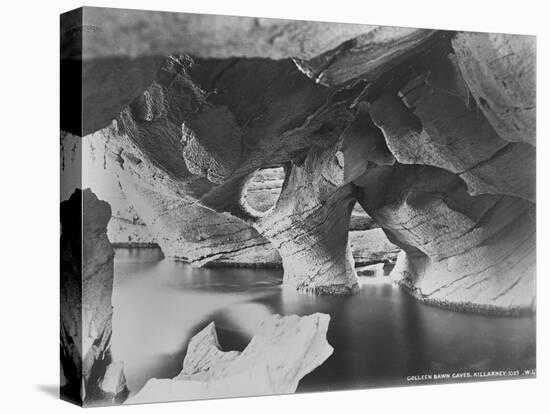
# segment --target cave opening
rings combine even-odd
[[[399,253],[401,249],[390,241],[384,231],[363,208],[360,203],[356,202],[353,208],[350,219],[349,232],[349,241],[353,254],[355,265],[355,269],[359,278],[360,284],[370,283],[387,284],[391,283],[390,274],[394,267]]]
[[[240,202],[241,206],[245,212],[254,218],[260,218],[266,216],[275,206],[278,200],[282,190],[285,177],[285,168],[281,166],[274,166],[260,169],[250,175],[243,185]]]

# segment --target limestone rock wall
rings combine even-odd
[[[121,99],[115,102],[107,91],[102,111],[87,110],[86,125],[107,126],[107,148],[121,169],[118,173],[123,193],[166,252],[200,265],[217,261],[248,261],[242,255],[266,259],[276,249],[285,269],[285,284],[316,293],[349,293],[357,290],[350,239],[374,252],[376,236],[387,235],[392,252],[403,249],[393,277],[423,301],[473,310],[520,312],[534,307],[535,109],[535,46],[533,37],[363,26],[353,26],[161,13],[134,13],[113,17],[94,9],[84,16],[103,30],[83,33],[89,45],[82,64],[99,66],[86,86],[98,95],[120,75]],[[286,174],[279,198],[259,215],[248,209],[242,199],[249,193],[251,204],[263,202],[246,183],[256,172],[284,166]],[[150,28],[147,41],[140,42],[138,26]],[[351,214],[357,199],[368,216]],[[111,70],[119,52],[126,57],[116,71]],[[379,227],[378,231],[350,237],[347,230],[367,232]],[[210,29],[213,23],[228,28],[225,34]],[[114,76],[101,79],[101,70],[110,70]],[[153,72],[148,59],[159,61]],[[71,62],[70,50],[63,60]],[[237,242],[245,250],[235,251]]]
[[[176,57],[168,60],[159,74],[157,82],[123,113],[112,127],[102,131],[110,152],[119,158],[119,180],[126,196],[152,232],[166,255],[185,259],[194,264],[240,263],[244,265],[280,263],[278,251],[254,228],[251,218],[239,207],[240,195],[246,177],[259,168],[295,161],[302,164],[308,152],[308,141],[316,136],[315,131],[335,115],[342,118],[327,128],[324,141],[335,142],[351,115],[339,100],[329,107],[325,90],[311,84],[290,62],[282,62],[266,72],[268,61],[240,61],[230,67],[224,62],[195,63],[187,57]],[[243,106],[243,101],[234,99],[233,88],[241,84],[240,78],[256,74],[258,80],[242,92],[257,97]],[[313,111],[312,120],[295,112],[296,107]],[[212,94],[213,81],[210,72],[221,71],[215,80],[217,88]],[[281,73],[295,79],[294,84],[280,81]],[[261,94],[267,95],[263,99],[277,100],[271,107],[262,102]],[[290,128],[288,136],[276,134],[283,128]],[[249,118],[258,119],[258,125],[250,124]],[[347,239],[347,221],[342,227]],[[300,269],[309,269],[305,261]],[[312,275],[317,271],[313,268],[307,272]],[[288,93],[294,94],[295,98],[289,98]],[[353,260],[350,271],[353,276]]]
[[[348,239],[350,217],[355,201],[350,185],[338,187],[338,178],[330,175],[335,171],[339,171],[331,165],[336,162],[334,151],[311,150],[302,166],[291,166],[277,204],[268,215],[255,222],[254,227],[275,246],[281,255],[283,262],[285,284],[298,290],[320,294],[351,294],[358,290],[357,276],[354,267],[354,262]]]
[[[534,147],[528,144],[509,142],[500,137],[470,96],[464,80],[455,63],[455,55],[450,55],[435,64],[433,69],[406,84],[396,93],[383,95],[371,103],[369,112],[373,120],[382,130],[390,149],[399,163],[429,165],[445,169],[459,175],[468,186],[469,194],[506,194],[521,197],[533,202],[535,197],[535,168],[521,168],[525,165],[534,165],[535,155]]]
[[[116,179],[120,186],[119,190],[128,201],[146,227],[148,232],[156,235],[151,239],[160,246],[165,256],[187,261],[194,265],[275,266],[281,262],[278,253],[256,231],[241,220],[226,213],[219,213],[200,205],[186,197],[179,197],[177,188],[166,185],[167,179],[162,170],[142,162],[144,154],[130,142],[127,136],[119,135],[114,126],[92,134],[89,139],[106,146],[109,156],[116,165],[114,170]]]
[[[227,213],[220,213],[196,204],[187,202],[176,197],[169,197],[160,192],[137,185],[133,179],[123,179],[123,187],[125,192],[132,201],[152,232],[157,235],[156,239],[165,256],[186,261],[197,266],[231,264],[239,266],[273,266],[280,262],[279,255],[263,237],[251,227],[238,218],[234,217]]]
[[[113,134],[111,127],[82,138],[67,134],[64,139],[67,150],[62,161],[69,169],[69,163],[75,163],[70,154],[75,145],[81,145],[84,164],[82,181],[84,186],[92,189],[97,196],[111,205],[112,215],[107,228],[108,239],[115,246],[146,246],[160,244],[166,257],[184,260],[198,266],[204,265],[215,266],[227,265],[236,266],[273,267],[283,266],[280,255],[272,245],[255,232],[252,226],[243,224],[240,220],[228,214],[219,214],[211,210],[194,205],[190,206],[174,198],[171,202],[160,192],[142,185],[126,173],[117,160],[119,149],[112,147]],[[349,229],[352,253],[358,265],[392,260],[396,257],[395,247],[389,243],[381,231],[370,231],[378,226],[357,203],[352,213]],[[254,179],[246,181],[245,202],[256,210],[265,212],[274,206],[279,197],[285,176],[284,168],[268,168],[257,172]],[[155,209],[149,207],[154,199],[158,199]],[[128,196],[137,207],[128,203]],[[151,234],[150,227],[159,240]],[[145,222],[139,216],[143,215]]]
[[[361,266],[384,262],[395,262],[400,248],[389,242],[384,232],[363,209],[360,204],[356,202],[350,217],[348,238],[355,266]],[[261,218],[271,213],[270,209],[277,209],[276,216],[285,216],[281,211],[283,207],[276,205],[282,190],[285,173],[283,167],[260,170],[246,182],[243,191],[243,198],[241,202],[247,213],[254,217]],[[297,227],[299,221],[307,221],[309,213],[305,207],[305,213],[301,216],[293,214],[291,219],[286,218],[289,227]],[[303,246],[297,247],[309,237],[306,235],[296,240],[295,245],[290,244],[287,248],[288,254],[292,254],[292,249],[301,250]],[[308,206],[307,195],[303,197],[298,197],[295,208],[303,205]],[[267,219],[266,224],[258,224],[262,228],[266,228],[272,225],[277,226],[273,219]],[[276,235],[276,230],[269,229],[270,237],[283,239],[288,236]],[[301,186],[306,187],[314,183],[306,181],[306,177],[300,176]],[[340,166],[331,165],[327,168],[338,170],[342,173]],[[308,250],[304,250],[305,254],[314,251],[314,247],[310,246]],[[344,166],[349,166],[353,162],[347,162]],[[290,195],[292,190],[286,190]],[[353,156],[358,155],[352,151]],[[290,268],[295,265],[289,264]]]
[[[378,165],[366,169],[363,175],[353,182],[361,188],[360,203],[388,235],[391,241],[403,249],[393,273],[394,279],[423,301],[448,307],[482,312],[517,313],[534,310],[535,304],[535,172],[534,119],[530,119],[534,87],[533,69],[534,59],[532,39],[506,35],[459,34],[451,42],[457,51],[443,56],[433,64],[431,70],[417,74],[391,92],[384,92],[369,103],[369,115],[382,132],[389,148],[397,162],[393,167]],[[497,88],[494,78],[498,79],[500,92],[491,93],[491,88]],[[510,123],[514,123],[515,138],[510,136]],[[490,106],[483,96],[492,95]],[[517,139],[518,133],[526,139]]]
[[[503,195],[469,196],[465,185],[457,176],[433,167],[403,166],[398,168],[373,170],[363,177],[364,192],[360,201],[385,230],[391,241],[403,249],[391,276],[423,301],[447,307],[483,312],[518,313],[533,310],[535,301],[534,279],[535,253],[535,210],[531,203],[520,198]],[[390,190],[382,192],[374,188],[383,182]]]
[[[95,195],[100,199],[108,202],[111,207],[112,214],[107,227],[107,234],[110,241],[113,245],[147,246],[156,244],[156,239],[151,234],[132,205],[128,203],[119,183],[118,174],[118,166],[107,149],[103,137],[97,135],[90,135],[82,138],[69,133],[63,133],[61,138],[62,142],[62,152],[61,156],[62,174],[63,179],[71,178],[74,182],[64,182],[61,187],[64,192],[61,196],[61,200],[67,200],[76,188],[90,188]]]
[[[92,189],[99,199],[107,201],[111,207],[112,215],[107,227],[107,234],[111,243],[115,245],[147,246],[156,244],[156,240],[138,214],[134,206],[129,203],[122,189],[118,176],[118,166],[111,155],[107,153],[108,149],[105,145],[104,140],[100,140],[94,135],[83,137],[83,187]]]

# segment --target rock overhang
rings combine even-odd
[[[402,284],[415,289],[437,283],[442,258],[449,254],[423,245],[426,236],[440,240],[456,237],[461,219],[468,234],[489,232],[464,249],[481,254],[480,265],[490,266],[496,256],[484,248],[497,229],[517,228],[529,234],[535,218],[513,223],[497,214],[475,215],[498,203],[513,219],[534,204],[534,37],[305,22],[158,13],[151,12],[149,21],[144,21],[143,14],[130,13],[118,21],[116,12],[102,21],[103,9],[84,9],[85,27],[69,29],[82,35],[83,56],[81,71],[95,75],[84,78],[95,95],[84,102],[88,113],[101,117],[84,122],[79,133],[90,133],[116,119],[117,128],[108,128],[110,151],[123,160],[126,192],[137,196],[141,205],[168,220],[159,230],[174,229],[175,244],[194,245],[213,233],[212,225],[196,232],[196,220],[177,220],[177,216],[207,217],[223,225],[214,232],[254,235],[251,240],[271,239],[291,268],[308,268],[307,282],[318,279],[320,269],[349,281],[354,272],[346,233],[354,201],[358,199],[377,225],[410,257]],[[275,165],[284,165],[291,183],[267,217],[250,217],[238,202],[245,182],[251,173]],[[444,218],[440,224],[404,235],[397,224],[407,227],[402,215]],[[509,274],[511,288],[532,282],[533,271],[525,265]],[[136,43],[136,26],[144,26],[152,30],[154,42]],[[113,102],[106,86],[115,83],[120,89],[119,102]],[[226,36],[218,36],[212,27],[230,22]],[[302,245],[311,250],[309,257],[293,258]],[[480,303],[471,306],[493,306],[490,298],[478,294]],[[184,243],[180,236],[191,229],[196,236]],[[531,308],[529,297],[514,307]],[[461,300],[458,294],[433,300]],[[180,36],[186,36],[185,51],[180,48]],[[111,73],[102,85],[101,71]],[[458,269],[445,277],[462,277]],[[178,214],[164,214],[177,205]],[[423,252],[422,261],[415,259],[417,251]],[[70,52],[62,58],[71,64]],[[92,110],[100,102],[102,111]],[[318,220],[320,227],[308,225]],[[300,246],[288,242],[298,239]]]

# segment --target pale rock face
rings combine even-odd
[[[109,128],[80,139],[83,144],[83,155],[86,165],[83,180],[98,196],[112,205],[113,213],[108,226],[108,237],[112,244],[136,246],[158,243],[167,257],[185,260],[196,266],[207,265],[219,265],[273,267],[282,265],[280,255],[274,247],[255,232],[253,228],[227,213],[221,214],[197,205],[190,205],[174,197],[171,202],[166,195],[129,177],[112,156],[112,134]],[[357,205],[352,214],[350,225],[350,235],[352,254],[359,263],[364,264],[395,259],[395,247],[389,243],[381,231],[368,231],[378,225]],[[261,169],[246,181],[241,202],[246,212],[253,216],[261,217],[275,206],[281,192],[285,175],[284,168]],[[349,166],[351,162],[346,155],[345,166]],[[137,207],[128,204],[128,196]],[[152,230],[158,239],[150,234]],[[201,228],[200,221],[205,223]]]
[[[400,170],[371,171],[371,177],[364,177],[364,194],[360,201],[376,221],[381,224],[391,241],[403,248],[391,277],[421,300],[446,307],[465,309],[478,312],[517,313],[534,310],[535,288],[535,210],[532,204],[520,198],[489,195],[472,197],[467,194],[465,186],[455,175],[430,167],[402,166]],[[382,183],[390,189],[383,194],[368,190]]]
[[[145,246],[155,244],[156,240],[140,217],[135,209],[127,200],[122,190],[118,175],[119,166],[113,158],[107,153],[108,149],[103,138],[96,133],[82,138],[77,138],[82,140],[83,174],[82,181],[84,187],[92,189],[99,199],[106,201],[110,204],[112,212],[111,219],[107,227],[107,234],[110,241],[113,245],[122,245]]]
[[[276,250],[250,226],[242,220],[227,213],[219,213],[198,203],[190,197],[183,195],[184,190],[161,169],[153,165],[142,162],[147,156],[129,141],[129,137],[116,135],[116,127],[110,127],[93,134],[93,139],[103,142],[112,154],[119,158],[116,172],[117,180],[124,195],[146,226],[149,232],[155,235],[152,239],[159,245],[166,257],[184,260],[196,266],[211,265],[261,266],[277,266],[280,262],[280,258]]]
[[[169,197],[161,193],[140,186],[132,180],[122,179],[122,184],[125,192],[133,202],[140,216],[156,236],[156,240],[166,257],[184,260],[195,266],[211,265],[266,266],[276,265],[281,261],[277,252],[258,232],[238,218],[234,217],[227,213],[218,213],[208,208],[173,197]]]
[[[126,387],[126,380],[124,372],[124,366],[123,362],[119,361],[110,364],[107,368],[105,374],[101,383],[100,387],[106,394],[116,395],[122,392]]]
[[[295,315],[289,316],[272,315],[264,321],[243,352],[232,351],[226,352],[220,350],[213,321],[191,339],[181,373],[173,379],[151,379],[140,392],[125,402],[130,404],[144,402],[263,395],[294,393],[301,379],[320,365],[332,354],[333,349],[326,339],[327,330],[330,319],[329,315],[318,313],[301,317]]]
[[[308,140],[319,139],[318,130],[325,130],[318,145],[335,147],[336,142],[351,116],[344,99],[324,108],[326,90],[312,84],[288,62],[276,63],[267,73],[268,61],[239,62],[228,69],[223,65],[207,62],[196,65],[184,56],[168,61],[159,75],[158,85],[162,86],[164,116],[150,122],[134,114],[149,113],[134,106],[122,114],[115,126],[105,130],[109,152],[120,158],[119,180],[126,197],[155,236],[165,255],[184,259],[196,265],[239,263],[244,265],[280,263],[279,254],[286,272],[285,281],[300,290],[331,294],[352,293],[358,289],[352,256],[347,241],[349,219],[354,202],[350,188],[337,191],[343,177],[343,169],[337,166],[334,150],[322,157],[322,162],[308,160]],[[312,193],[303,192],[303,203],[295,203],[288,193],[286,207],[281,201],[269,217],[281,220],[282,208],[295,209],[294,224],[279,224],[288,228],[289,233],[274,234],[279,227],[259,223],[239,207],[241,189],[246,178],[260,167],[287,164],[293,160],[308,164],[304,169],[298,165],[292,166],[295,186],[302,179],[312,183]],[[203,79],[211,68],[224,71],[212,103],[204,102],[209,94],[207,80]],[[256,97],[245,106],[232,94],[233,88],[250,75],[255,76],[240,93]],[[321,247],[310,256],[304,246],[283,242],[292,232],[294,237],[303,234],[300,242]],[[300,210],[326,200],[329,207],[304,212],[304,216],[299,220]],[[296,109],[317,111],[304,121],[302,113],[298,117]],[[278,73],[285,73],[292,81],[283,83],[278,77]],[[259,122],[242,123],[243,116]],[[241,156],[230,155],[243,152],[242,146],[249,148]],[[263,99],[272,101],[270,108],[265,106]],[[291,95],[283,100],[278,91]],[[334,205],[340,205],[338,213],[331,210]],[[328,233],[338,237],[333,242]],[[340,216],[334,224],[331,219]]]
[[[411,79],[395,93],[383,93],[369,104],[369,114],[384,134],[388,147],[400,164],[393,167],[373,167],[353,182],[363,189],[359,200],[368,213],[384,230],[391,241],[403,249],[392,274],[394,279],[421,300],[453,309],[512,314],[533,311],[535,306],[535,207],[534,90],[532,38],[507,35],[466,34],[460,33],[452,41],[455,52],[442,57],[431,69]]]
[[[82,138],[71,134],[62,132],[61,137],[62,145],[61,162],[62,174],[63,179],[70,179],[74,181],[63,183],[62,188],[61,201],[67,200],[76,188],[90,188],[97,196],[101,200],[107,201],[111,207],[112,215],[107,227],[107,234],[110,242],[114,245],[124,245],[141,246],[153,244],[157,242],[138,215],[133,206],[129,204],[120,186],[118,175],[119,166],[107,150],[106,141],[102,133],[92,134]]]

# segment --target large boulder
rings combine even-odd
[[[126,403],[184,400],[294,393],[301,379],[320,365],[332,354],[333,349],[326,339],[327,330],[330,319],[329,315],[318,313],[301,317],[295,315],[289,316],[272,315],[264,321],[243,352],[233,351],[221,351],[213,321],[190,340],[181,373],[173,379],[150,379],[142,390],[127,400]]]

